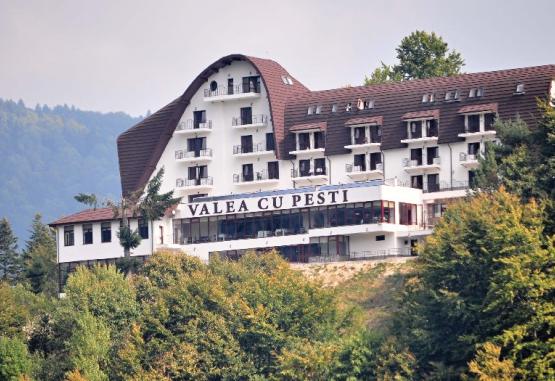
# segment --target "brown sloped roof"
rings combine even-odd
[[[49,223],[50,226],[64,225],[69,224],[75,223],[92,222],[114,220],[115,218],[113,209],[108,207],[103,208],[89,209],[83,210],[79,212],[63,217],[53,222]]]
[[[327,126],[326,122],[315,122],[317,123],[312,123],[300,124],[292,126],[289,130],[290,132],[294,132],[310,130],[314,130],[325,131]]]
[[[412,112],[410,112],[403,114],[402,119],[404,120],[422,118],[433,118],[438,119],[440,114],[440,110],[439,109],[435,109],[433,110],[427,110]]]
[[[460,108],[468,105],[498,103],[498,116],[502,119],[509,119],[518,116],[528,124],[531,129],[535,128],[538,115],[537,98],[545,98],[549,93],[551,81],[555,78],[555,65],[539,66],[460,75],[449,77],[442,77],[318,91],[314,91],[291,99],[286,103],[284,152],[293,151],[295,146],[294,134],[288,132],[291,127],[300,124],[327,121],[326,140],[326,155],[348,154],[349,150],[343,148],[349,144],[351,138],[344,128],[346,121],[356,118],[383,116],[381,148],[385,150],[407,147],[400,141],[406,138],[407,129],[402,118],[404,114],[439,109],[441,117],[439,124],[439,143],[447,143],[461,141],[457,134],[464,132],[464,119],[459,112]],[[346,103],[356,104],[358,99],[374,101],[374,108],[360,110],[353,106],[350,111],[346,111]],[[460,95],[457,101],[444,101],[446,92],[458,90]],[[478,87],[484,88],[483,96],[479,97],[469,98],[469,89]],[[307,108],[321,105],[321,114],[307,115]],[[527,92],[523,95],[515,95],[516,84],[523,83]],[[435,93],[434,102],[422,103],[422,95]],[[294,159],[292,155],[283,155],[282,159]],[[336,112],[332,112],[332,105],[336,105]]]
[[[181,96],[120,135],[117,140],[120,175],[123,194],[128,194],[145,186],[173,133],[178,122],[193,96],[212,74],[235,61],[246,61],[252,64],[259,73],[268,94],[275,141],[277,149],[276,154],[279,158],[282,154],[279,148],[283,146],[284,132],[284,112],[286,100],[309,91],[304,85],[294,78],[280,65],[275,61],[237,54],[233,54],[222,58],[212,64],[196,77]],[[282,76],[287,76],[293,79],[293,85],[283,84]]]
[[[362,124],[374,124],[381,125],[383,122],[383,116],[371,116],[373,117],[368,117],[354,118],[350,119],[345,122],[345,125],[348,126]]]
[[[496,103],[490,103],[486,104],[470,105],[460,108],[458,112],[462,114],[468,113],[479,112],[491,112],[496,113],[498,108],[498,104]]]

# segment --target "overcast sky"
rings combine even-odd
[[[0,98],[22,99],[31,107],[37,103],[53,105],[66,103],[84,109],[104,111],[123,111],[136,115],[143,114],[149,109],[154,111],[182,93],[193,78],[214,60],[231,53],[242,53],[276,60],[308,87],[315,90],[339,87],[347,84],[356,85],[381,62],[395,63],[395,48],[404,36],[417,29],[435,31],[466,58],[465,71],[470,72],[555,63],[555,0],[449,1],[305,1],[301,0],[253,1],[216,0],[194,1],[62,1],[0,0]]]

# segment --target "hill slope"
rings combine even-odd
[[[8,217],[19,239],[20,247],[28,235],[28,228],[35,213],[42,213],[45,221],[49,222],[63,214],[72,212],[82,207],[72,199],[78,192],[93,192],[99,195],[115,197],[120,194],[120,188],[116,146],[116,136],[140,120],[122,112],[114,113],[104,113],[85,111],[64,105],[51,108],[38,106],[34,109],[27,108],[22,101],[0,100],[0,174],[2,179],[0,189],[0,217]]]

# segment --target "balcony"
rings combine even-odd
[[[309,184],[318,185],[324,184],[328,182],[327,167],[317,167],[316,169],[312,168],[307,171],[301,171],[297,169],[291,169],[291,175],[292,181],[298,184],[307,185]]]
[[[219,86],[216,90],[204,89],[204,101],[209,102],[218,102],[238,100],[255,99],[260,97],[261,89],[260,84],[254,85],[237,85],[230,87],[223,86]]]
[[[254,129],[263,128],[267,126],[268,119],[267,115],[258,114],[260,115],[254,115],[250,118],[246,118],[236,117],[232,118],[232,125],[234,129]]]
[[[363,181],[377,179],[383,179],[383,163],[379,163],[375,165],[375,169],[365,168],[361,166],[357,166],[350,164],[346,164],[345,171],[346,169],[347,176],[356,181]]]
[[[260,157],[272,155],[274,154],[274,151],[269,149],[264,142],[252,145],[237,145],[233,146],[233,155],[236,157]]]
[[[176,179],[176,186],[177,190],[184,191],[210,191],[213,187],[213,177],[202,177],[204,178],[192,179],[184,179],[180,178]]]
[[[186,135],[195,135],[209,133],[212,131],[212,121],[210,120],[203,122],[196,122],[191,119],[185,121],[181,121],[177,126],[175,130],[175,134]]]
[[[470,170],[475,169],[479,166],[478,156],[474,154],[470,154],[463,152],[462,151],[459,155],[459,160],[461,164],[461,165]]]
[[[431,163],[427,162],[424,164],[422,160],[411,160],[407,158],[403,159],[403,166],[405,171],[410,174],[418,174],[432,172],[440,170],[440,159],[441,158],[437,157],[432,159]]]
[[[379,149],[381,145],[381,139],[377,138],[373,138],[369,139],[366,137],[360,137],[362,138],[353,139],[352,144],[351,144],[344,146],[345,149],[349,149],[353,151],[358,150],[368,150],[370,149],[379,150]]]
[[[325,150],[326,149],[322,146],[310,147],[312,146],[305,146],[301,147],[298,147],[298,149],[289,152],[290,155],[302,156],[309,155],[320,154],[324,154]]]
[[[175,151],[175,160],[178,162],[185,162],[189,163],[192,162],[199,163],[204,162],[208,162],[212,160],[212,149],[208,148],[207,149],[203,149],[196,151],[179,150]]]
[[[251,176],[246,176],[243,174],[233,174],[233,181],[235,185],[242,186],[254,185],[279,184],[279,178],[274,176],[270,177],[267,171],[261,171],[260,172],[256,172]]]
[[[401,139],[401,143],[407,144],[411,144],[413,145],[418,144],[433,143],[437,143],[438,139],[438,138],[437,134],[436,136],[426,136],[410,137],[406,139]]]

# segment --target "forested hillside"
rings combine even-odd
[[[66,213],[72,212],[82,207],[72,197],[79,192],[92,192],[104,196],[117,196],[120,190],[116,146],[116,136],[140,120],[122,112],[112,113],[104,113],[80,110],[66,105],[52,108],[37,105],[34,109],[28,108],[22,101],[0,100],[0,172],[1,176],[0,197],[0,217],[8,217],[20,242],[28,236],[28,230],[34,214],[38,212],[42,213],[45,221],[50,221]]]

